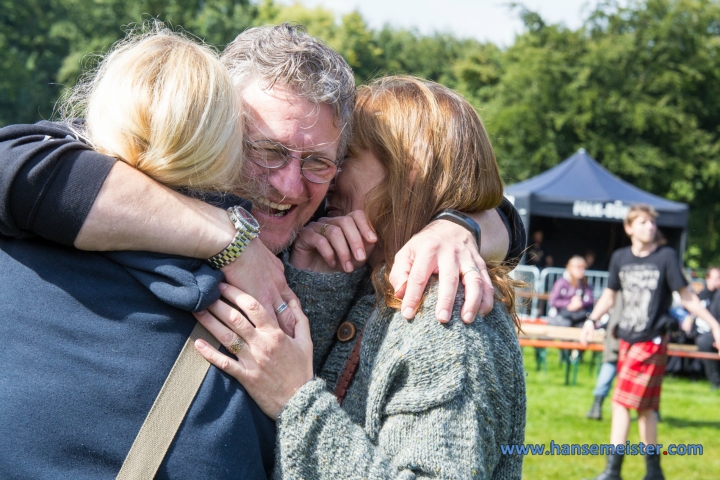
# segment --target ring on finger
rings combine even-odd
[[[230,344],[227,348],[230,352],[237,356],[237,355],[241,350],[245,343],[243,339],[239,336],[236,336],[236,337],[232,344]]]
[[[469,267],[463,270],[461,270],[461,276],[464,276],[471,271],[476,271],[474,272],[480,273],[480,269],[479,269],[475,266],[471,266],[473,267]]]
[[[276,315],[278,315],[285,311],[288,307],[287,303],[283,302],[282,304],[277,307],[274,311],[275,311]]]
[[[328,228],[329,228],[329,224],[323,224],[323,225],[320,230],[319,233],[321,236],[326,237],[326,233]]]

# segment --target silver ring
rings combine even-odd
[[[287,309],[288,305],[284,302],[274,310],[277,316],[278,315],[280,314]]]
[[[480,273],[480,271],[477,267],[473,266],[461,271],[461,276],[464,276],[471,271],[475,271],[478,273]]]
[[[230,345],[226,348],[232,353],[237,356],[240,351],[241,350],[245,343],[244,341],[240,336],[236,336],[236,338],[231,345]]]

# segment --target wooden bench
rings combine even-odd
[[[521,346],[535,347],[540,349],[553,348],[564,350],[576,350],[580,351],[589,350],[594,352],[590,370],[594,372],[594,367],[599,354],[604,350],[604,331],[596,331],[590,343],[583,345],[579,343],[581,328],[554,326],[541,323],[535,319],[535,321],[524,321],[521,325],[522,330],[519,335],[519,342]],[[671,343],[668,347],[668,356],[675,356],[689,358],[720,360],[720,355],[715,353],[699,352],[697,346]],[[577,370],[577,361],[566,360],[566,385],[570,384],[570,374],[572,369],[572,384],[576,384]],[[537,369],[546,366],[546,358],[536,350]]]

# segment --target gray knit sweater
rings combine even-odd
[[[387,306],[377,306],[366,269],[352,274],[320,274],[300,271],[286,263],[286,275],[290,286],[297,293],[310,320],[315,350],[315,368],[320,378],[306,383],[288,402],[279,416],[275,478],[307,479],[396,478],[408,479],[431,477],[448,478],[521,479],[522,457],[501,454],[500,445],[523,443],[526,399],[523,362],[512,320],[498,301],[490,314],[468,326],[460,321],[459,310],[462,304],[462,291],[458,295],[450,324],[440,324],[435,317],[437,286],[431,287],[415,319],[409,322]],[[332,392],[354,345],[355,339],[343,343],[336,339],[337,326],[344,321],[353,322],[359,333],[364,327],[359,366],[341,408]]]

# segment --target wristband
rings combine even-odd
[[[210,258],[206,260],[213,268],[219,269],[237,260],[247,247],[251,241],[259,235],[260,228],[256,219],[242,207],[237,206],[227,209],[229,217],[238,232],[232,242],[222,251]]]
[[[479,252],[481,245],[481,229],[477,222],[476,222],[470,217],[454,209],[445,209],[430,219],[431,221],[440,220],[446,220],[466,228],[475,238]]]

